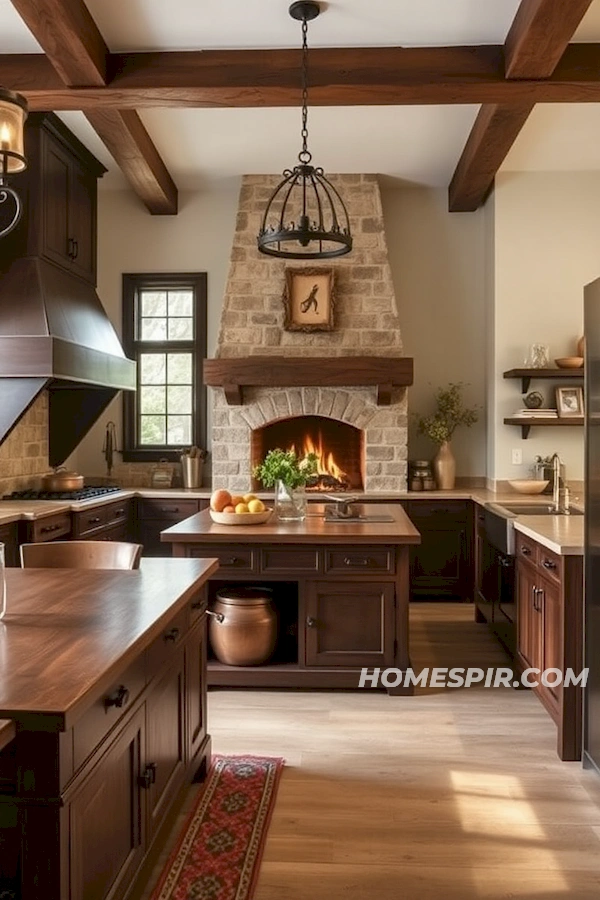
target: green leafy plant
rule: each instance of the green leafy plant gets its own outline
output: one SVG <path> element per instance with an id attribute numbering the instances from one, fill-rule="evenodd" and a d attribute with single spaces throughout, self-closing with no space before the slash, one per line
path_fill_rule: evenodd
<path id="1" fill-rule="evenodd" d="M 266 488 L 274 487 L 277 480 L 281 481 L 290 488 L 294 489 L 305 485 L 310 477 L 317 473 L 317 456 L 313 452 L 302 458 L 298 458 L 294 450 L 284 450 L 277 448 L 269 451 L 262 463 L 254 468 L 253 475 Z"/>
<path id="2" fill-rule="evenodd" d="M 441 444 L 450 440 L 456 428 L 462 426 L 470 427 L 478 421 L 478 407 L 467 408 L 463 405 L 462 396 L 463 382 L 449 384 L 447 388 L 439 388 L 435 394 L 436 409 L 434 413 L 428 416 L 415 415 L 418 433 L 426 435 L 436 444 Z"/>

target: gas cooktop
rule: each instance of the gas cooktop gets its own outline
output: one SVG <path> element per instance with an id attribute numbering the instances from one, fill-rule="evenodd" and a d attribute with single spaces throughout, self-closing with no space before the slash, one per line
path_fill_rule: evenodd
<path id="1" fill-rule="evenodd" d="M 72 491 L 61 491 L 55 492 L 36 490 L 31 490 L 16 491 L 4 496 L 3 499 L 8 500 L 69 500 L 76 501 L 90 499 L 119 491 L 121 488 L 117 486 L 99 486 L 95 487 L 84 487 L 80 489 Z"/>

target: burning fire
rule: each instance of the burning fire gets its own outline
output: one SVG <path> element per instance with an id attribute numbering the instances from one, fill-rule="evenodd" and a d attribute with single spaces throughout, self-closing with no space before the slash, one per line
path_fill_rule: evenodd
<path id="1" fill-rule="evenodd" d="M 303 445 L 299 451 L 293 444 L 290 448 L 301 458 L 311 453 L 315 454 L 317 458 L 317 484 L 313 486 L 317 489 L 321 488 L 325 490 L 331 489 L 331 484 L 324 483 L 323 476 L 330 480 L 333 479 L 342 486 L 347 485 L 349 480 L 347 474 L 336 462 L 332 452 L 325 449 L 321 432 L 319 432 L 316 442 L 310 435 L 306 435 L 303 440 Z"/>

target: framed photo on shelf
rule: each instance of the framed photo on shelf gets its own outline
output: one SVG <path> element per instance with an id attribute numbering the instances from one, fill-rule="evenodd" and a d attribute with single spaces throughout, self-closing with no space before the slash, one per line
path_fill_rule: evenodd
<path id="1" fill-rule="evenodd" d="M 311 332 L 316 331 L 330 331 L 334 329 L 334 301 L 335 274 L 333 268 L 305 267 L 301 268 L 286 268 L 285 273 L 284 307 L 285 311 L 284 328 L 289 331 Z"/>
<path id="2" fill-rule="evenodd" d="M 564 387 L 556 387 L 556 404 L 559 417 L 583 417 L 584 413 L 583 394 L 583 389 L 580 387 Z"/>

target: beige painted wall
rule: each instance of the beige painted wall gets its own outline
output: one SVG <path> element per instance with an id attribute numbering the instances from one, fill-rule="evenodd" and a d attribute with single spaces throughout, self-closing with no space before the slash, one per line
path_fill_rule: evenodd
<path id="1" fill-rule="evenodd" d="M 388 246 L 405 354 L 414 358 L 415 382 L 409 393 L 409 411 L 427 414 L 433 410 L 433 391 L 452 382 L 465 383 L 463 394 L 467 406 L 481 406 L 480 420 L 473 428 L 457 430 L 452 443 L 457 461 L 457 474 L 464 476 L 481 476 L 485 474 L 486 435 L 486 361 L 485 357 L 486 313 L 484 298 L 484 212 L 450 215 L 447 210 L 447 191 L 421 188 L 404 188 L 381 191 Z M 409 458 L 430 458 L 438 448 L 428 439 L 418 435 L 409 414 Z"/>
<path id="2" fill-rule="evenodd" d="M 227 189 L 180 195 L 180 210 L 177 217 L 150 216 L 134 195 L 128 192 L 100 192 L 98 231 L 98 293 L 119 334 L 121 330 L 121 277 L 123 273 L 197 271 L 206 271 L 208 275 L 208 355 L 214 353 L 237 209 L 239 186 L 237 181 Z M 105 475 L 105 463 L 101 452 L 106 421 L 113 419 L 117 424 L 119 442 L 122 434 L 121 401 L 117 397 L 67 462 L 84 474 Z"/>
<path id="3" fill-rule="evenodd" d="M 490 376 L 496 383 L 496 423 L 521 405 L 520 382 L 502 378 L 504 371 L 522 364 L 532 341 L 549 344 L 551 359 L 575 354 L 575 344 L 583 329 L 583 286 L 600 275 L 600 173 L 508 173 L 497 178 L 495 191 L 494 292 L 494 357 L 488 360 Z M 489 469 L 499 479 L 514 477 L 527 473 L 535 455 L 550 455 L 556 451 L 565 460 L 568 479 L 583 479 L 583 428 L 533 428 L 527 441 L 521 441 L 519 429 L 499 424 L 496 431 Z M 554 387 L 562 382 L 538 382 L 529 389 L 541 390 L 549 405 L 554 403 Z M 518 447 L 523 450 L 523 467 L 511 465 L 511 449 Z"/>

